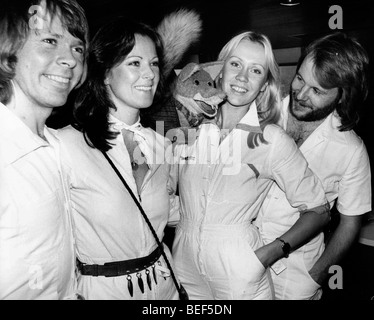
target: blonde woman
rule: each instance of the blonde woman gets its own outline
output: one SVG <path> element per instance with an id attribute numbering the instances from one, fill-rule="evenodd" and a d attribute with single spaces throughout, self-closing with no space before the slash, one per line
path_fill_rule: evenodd
<path id="1" fill-rule="evenodd" d="M 272 288 L 267 267 L 296 247 L 306 238 L 322 228 L 328 220 L 329 210 L 321 184 L 312 172 L 292 139 L 277 124 L 280 104 L 279 71 L 272 52 L 271 44 L 266 36 L 252 32 L 245 32 L 231 39 L 220 52 L 219 57 L 224 63 L 218 82 L 228 97 L 220 107 L 216 123 L 208 123 L 200 125 L 195 140 L 185 144 L 178 144 L 175 148 L 175 176 L 179 181 L 180 211 L 181 219 L 177 226 L 173 249 L 173 255 L 177 273 L 191 299 L 273 299 Z M 289 200 L 311 224 L 306 230 L 296 227 L 268 245 L 264 246 L 258 230 L 253 223 L 272 183 L 277 183 L 286 193 Z"/>

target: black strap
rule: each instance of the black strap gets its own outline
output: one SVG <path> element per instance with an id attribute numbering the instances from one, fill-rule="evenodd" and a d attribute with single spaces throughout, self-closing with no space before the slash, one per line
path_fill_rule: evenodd
<path id="1" fill-rule="evenodd" d="M 161 251 L 161 253 L 164 258 L 167 265 L 169 269 L 173 280 L 179 294 L 180 300 L 188 300 L 188 296 L 185 290 L 182 285 L 179 285 L 176 278 L 170 263 L 165 253 L 163 246 L 158 237 L 153 227 L 141 205 L 129 186 L 117 168 L 109 157 L 106 152 L 102 151 L 103 154 L 114 170 L 130 194 L 139 209 L 150 229 L 157 243 L 157 244 Z"/>

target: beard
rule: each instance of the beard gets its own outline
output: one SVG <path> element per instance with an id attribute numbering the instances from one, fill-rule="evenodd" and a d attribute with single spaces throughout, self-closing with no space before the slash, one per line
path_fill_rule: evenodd
<path id="1" fill-rule="evenodd" d="M 339 94 L 334 101 L 327 105 L 321 108 L 315 109 L 310 104 L 296 100 L 295 94 L 291 89 L 290 95 L 290 99 L 289 108 L 290 112 L 296 119 L 300 121 L 311 122 L 319 121 L 324 119 L 337 108 L 340 99 Z"/>

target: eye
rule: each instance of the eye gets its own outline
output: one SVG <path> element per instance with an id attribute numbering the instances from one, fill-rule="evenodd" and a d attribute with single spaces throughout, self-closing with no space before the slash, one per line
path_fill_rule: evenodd
<path id="1" fill-rule="evenodd" d="M 140 64 L 140 62 L 138 61 L 131 61 L 133 62 L 129 62 L 129 65 L 135 66 L 139 66 Z"/>
<path id="2" fill-rule="evenodd" d="M 212 87 L 214 85 L 210 82 L 208 82 L 208 86 Z"/>
<path id="3" fill-rule="evenodd" d="M 78 52 L 80 54 L 84 54 L 85 53 L 85 49 L 82 47 L 77 47 L 73 49 L 75 50 L 74 51 Z"/>
<path id="4" fill-rule="evenodd" d="M 313 91 L 316 95 L 320 95 L 321 93 L 321 91 L 319 89 L 315 88 L 313 88 Z"/>
<path id="5" fill-rule="evenodd" d="M 198 80 L 194 80 L 194 84 L 197 86 L 200 84 Z"/>
<path id="6" fill-rule="evenodd" d="M 151 65 L 157 67 L 159 67 L 159 61 L 154 61 L 156 62 L 152 62 Z"/>
<path id="7" fill-rule="evenodd" d="M 231 62 L 230 64 L 234 67 L 238 67 L 240 65 L 236 62 Z"/>
<path id="8" fill-rule="evenodd" d="M 261 75 L 262 74 L 261 70 L 257 69 L 253 69 L 253 72 L 256 74 Z"/>
<path id="9" fill-rule="evenodd" d="M 50 44 L 54 44 L 53 45 L 57 43 L 57 40 L 52 38 L 46 38 L 48 39 L 43 39 L 43 42 Z"/>

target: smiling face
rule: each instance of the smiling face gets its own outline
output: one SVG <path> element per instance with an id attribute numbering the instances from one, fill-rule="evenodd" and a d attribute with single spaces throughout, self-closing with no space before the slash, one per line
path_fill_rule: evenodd
<path id="1" fill-rule="evenodd" d="M 35 107 L 40 108 L 50 108 L 62 106 L 66 103 L 68 96 L 71 91 L 78 83 L 82 76 L 84 67 L 84 54 L 85 46 L 81 40 L 71 35 L 62 25 L 60 20 L 57 15 L 53 20 L 47 19 L 48 23 L 44 24 L 42 29 L 34 30 L 30 30 L 29 35 L 23 46 L 17 53 L 17 63 L 15 69 L 15 75 L 13 82 L 16 88 L 15 94 L 17 101 L 22 101 Z"/>
<path id="2" fill-rule="evenodd" d="M 253 42 L 249 40 L 242 40 L 236 48 L 231 53 L 225 62 L 222 73 L 222 81 L 221 83 L 223 91 L 227 94 L 227 101 L 232 105 L 237 107 L 250 105 L 257 97 L 260 91 L 264 90 L 266 86 L 267 70 L 266 66 L 265 49 L 261 44 Z"/>
<path id="3" fill-rule="evenodd" d="M 151 105 L 160 79 L 159 68 L 159 60 L 157 54 L 155 45 L 150 38 L 135 34 L 135 46 L 120 64 L 114 67 L 109 71 L 105 80 L 110 98 L 114 104 L 118 109 L 127 110 L 127 112 L 137 112 L 143 108 L 147 108 Z"/>
<path id="4" fill-rule="evenodd" d="M 315 74 L 314 63 L 310 57 L 306 57 L 300 67 L 291 84 L 291 89 L 292 89 L 290 110 L 295 118 L 301 121 L 318 121 L 323 119 L 333 112 L 340 101 L 339 88 L 324 89 L 319 83 Z"/>

